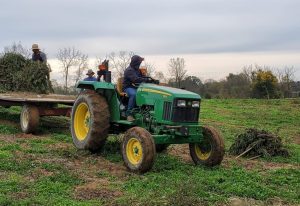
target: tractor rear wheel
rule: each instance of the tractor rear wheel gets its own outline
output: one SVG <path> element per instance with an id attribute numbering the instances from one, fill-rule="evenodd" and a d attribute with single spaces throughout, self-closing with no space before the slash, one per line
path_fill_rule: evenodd
<path id="1" fill-rule="evenodd" d="M 191 143 L 189 144 L 190 154 L 195 164 L 199 164 L 212 167 L 213 166 L 221 164 L 224 154 L 224 141 L 223 139 L 217 131 L 213 128 L 204 126 L 202 129 L 203 135 L 204 140 L 200 143 Z"/>
<path id="2" fill-rule="evenodd" d="M 134 127 L 130 129 L 125 133 L 122 143 L 121 148 L 122 155 L 125 165 L 130 171 L 138 173 L 142 173 L 146 172 L 152 168 L 154 161 L 156 153 L 154 141 L 151 134 L 146 130 L 144 128 L 138 127 Z"/>
<path id="3" fill-rule="evenodd" d="M 22 131 L 27 134 L 30 133 L 34 133 L 36 130 L 38 126 L 39 122 L 39 111 L 37 107 L 38 106 L 30 105 L 24 105 L 22 108 L 21 114 L 20 117 L 20 123 Z"/>
<path id="4" fill-rule="evenodd" d="M 71 132 L 74 145 L 79 149 L 86 149 L 94 152 L 100 149 L 104 144 L 108 135 L 109 127 L 109 117 L 110 119 L 109 108 L 106 100 L 104 97 L 93 91 L 83 93 L 78 96 L 72 108 L 71 121 Z"/>

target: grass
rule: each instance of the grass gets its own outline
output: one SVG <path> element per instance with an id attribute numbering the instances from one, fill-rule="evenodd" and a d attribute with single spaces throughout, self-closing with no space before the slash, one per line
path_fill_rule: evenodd
<path id="1" fill-rule="evenodd" d="M 250 127 L 268 130 L 281 136 L 285 145 L 289 149 L 291 156 L 287 158 L 280 157 L 259 159 L 254 162 L 243 159 L 236 160 L 226 154 L 226 158 L 221 166 L 214 168 L 196 167 L 189 161 L 185 161 L 168 153 L 158 154 L 152 170 L 143 175 L 138 175 L 127 172 L 124 167 L 120 153 L 120 142 L 118 137 L 110 136 L 103 150 L 97 154 L 92 154 L 87 151 L 78 151 L 73 145 L 66 118 L 42 118 L 37 135 L 22 136 L 18 125 L 20 108 L 12 107 L 8 109 L 0 108 L 0 205 L 222 205 L 227 204 L 230 198 L 252 199 L 267 205 L 270 198 L 279 198 L 285 205 L 300 204 L 299 186 L 300 170 L 300 146 L 294 142 L 300 135 L 300 101 L 292 100 L 203 100 L 201 111 L 201 120 L 203 124 L 214 126 L 220 130 L 224 137 L 227 151 L 237 135 Z"/>
<path id="2" fill-rule="evenodd" d="M 218 127 L 226 137 L 227 143 L 231 143 L 234 139 L 234 136 L 245 129 L 253 127 L 270 131 L 282 137 L 284 142 L 290 143 L 294 137 L 300 135 L 299 127 L 300 123 L 300 102 L 293 100 L 263 100 L 247 99 L 241 100 L 229 99 L 227 100 L 204 100 L 204 105 L 202 108 L 201 116 L 204 123 Z"/>

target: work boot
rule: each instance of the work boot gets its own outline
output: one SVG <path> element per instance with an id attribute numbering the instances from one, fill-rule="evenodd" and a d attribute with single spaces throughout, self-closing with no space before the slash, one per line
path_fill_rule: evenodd
<path id="1" fill-rule="evenodd" d="M 135 120 L 133 116 L 129 115 L 128 117 L 127 115 L 127 121 L 130 121 L 131 122 Z"/>

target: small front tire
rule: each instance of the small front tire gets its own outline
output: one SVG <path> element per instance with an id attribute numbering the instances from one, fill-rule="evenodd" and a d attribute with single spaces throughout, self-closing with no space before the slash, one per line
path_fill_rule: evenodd
<path id="1" fill-rule="evenodd" d="M 189 144 L 190 154 L 195 164 L 197 165 L 199 164 L 211 167 L 218 165 L 220 165 L 223 159 L 224 155 L 224 141 L 222 137 L 220 135 L 214 128 L 208 127 L 206 127 L 206 126 L 202 128 L 203 138 L 204 138 L 202 142 L 200 143 L 191 143 Z"/>
<path id="2" fill-rule="evenodd" d="M 130 171 L 138 173 L 144 173 L 148 171 L 152 168 L 155 158 L 156 153 L 154 141 L 151 134 L 146 130 L 144 128 L 138 127 L 134 127 L 126 131 L 123 139 L 121 147 L 122 156 L 125 165 Z"/>

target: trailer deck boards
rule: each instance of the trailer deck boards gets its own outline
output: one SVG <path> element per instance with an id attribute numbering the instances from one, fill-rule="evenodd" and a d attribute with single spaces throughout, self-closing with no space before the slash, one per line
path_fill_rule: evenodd
<path id="1" fill-rule="evenodd" d="M 18 105 L 22 105 L 27 103 L 30 104 L 42 104 L 53 103 L 71 105 L 74 103 L 76 96 L 67 95 L 47 94 L 39 94 L 24 92 L 25 93 L 18 92 L 16 93 L 0 93 L 0 105 L 11 106 Z"/>
<path id="2" fill-rule="evenodd" d="M 8 107 L 13 106 L 21 106 L 22 110 L 20 116 L 20 122 L 21 128 L 24 133 L 30 133 L 35 132 L 38 126 L 39 122 L 39 118 L 43 116 L 70 116 L 71 110 L 76 98 L 75 96 L 68 95 L 46 94 L 39 94 L 24 92 L 10 92 L 8 93 L 0 93 L 0 106 Z M 59 107 L 58 104 L 68 105 L 69 106 Z"/>

